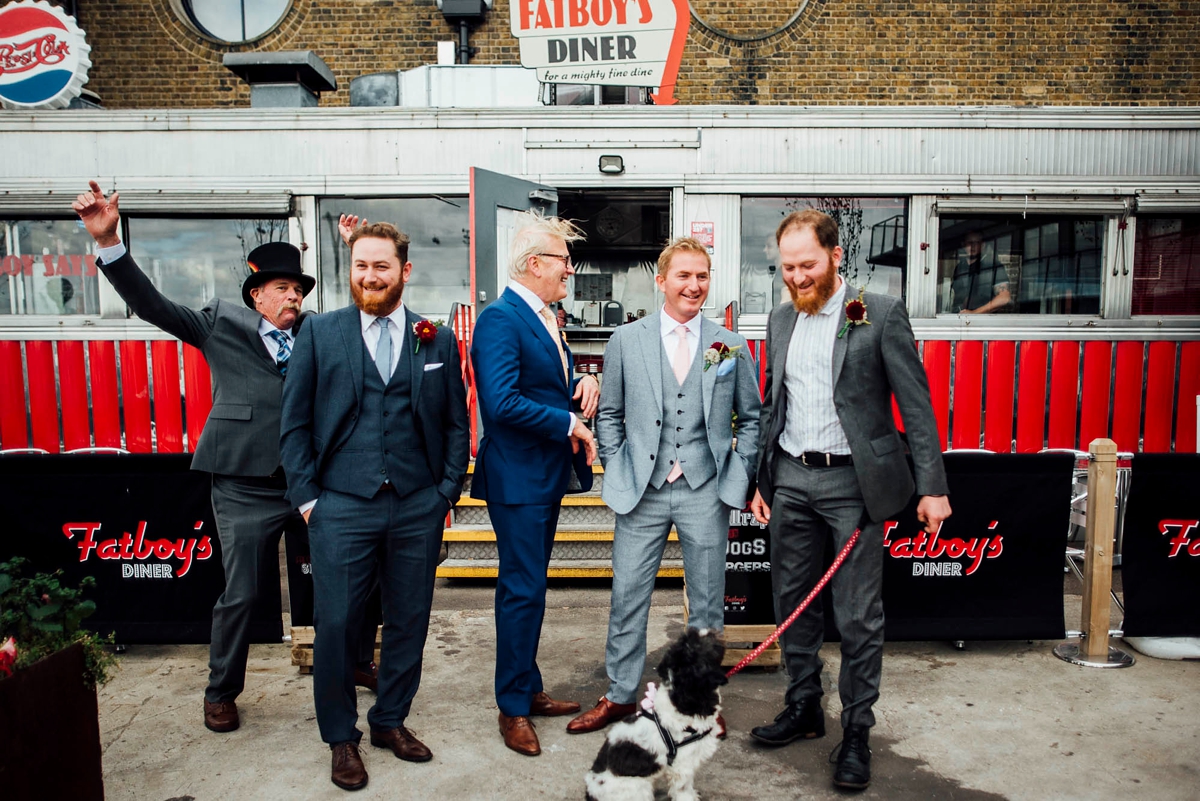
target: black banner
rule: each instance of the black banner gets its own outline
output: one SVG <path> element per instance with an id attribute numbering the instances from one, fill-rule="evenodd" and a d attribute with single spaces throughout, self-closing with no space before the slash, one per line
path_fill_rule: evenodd
<path id="1" fill-rule="evenodd" d="M 944 640 L 1055 639 L 1065 636 L 1063 612 L 1063 565 L 1069 521 L 1073 457 L 1068 454 L 948 454 L 944 455 L 953 513 L 937 536 L 925 534 L 915 515 L 919 498 L 913 497 L 907 508 L 884 525 L 883 588 L 887 640 Z M 774 622 L 769 574 L 747 571 L 745 564 L 765 561 L 769 572 L 769 540 L 763 555 L 727 555 L 726 625 Z M 731 519 L 730 548 L 746 549 L 746 543 L 767 535 L 747 514 Z M 814 605 L 826 610 L 826 640 L 835 641 L 839 638 L 833 622 L 831 590 L 827 588 Z M 831 540 L 826 545 L 826 569 L 836 555 Z"/>
<path id="2" fill-rule="evenodd" d="M 4 525 L 0 529 L 0 561 L 17 555 L 29 559 L 35 572 L 63 569 L 67 584 L 76 584 L 85 576 L 94 576 L 98 585 L 90 596 L 98 610 L 84 624 L 101 633 L 115 632 L 117 643 L 209 643 L 213 607 L 224 587 L 221 552 L 210 501 L 211 479 L 208 473 L 190 471 L 190 455 L 147 455 L 12 455 L 0 457 L 0 508 L 4 509 Z M 254 642 L 279 642 L 283 633 L 279 592 L 264 592 L 251 621 L 251 637 Z M 274 560 L 267 560 L 261 580 L 264 587 L 279 587 L 278 568 Z"/>
<path id="3" fill-rule="evenodd" d="M 1130 488 L 1125 514 L 1122 559 L 1122 573 L 1125 607 L 1124 632 L 1126 636 L 1200 636 L 1200 474 L 1200 454 L 1138 454 L 1132 461 Z"/>
<path id="4" fill-rule="evenodd" d="M 731 510 L 726 559 L 724 618 L 725 625 L 774 625 L 769 536 L 766 527 L 756 521 L 747 506 L 747 510 Z"/>

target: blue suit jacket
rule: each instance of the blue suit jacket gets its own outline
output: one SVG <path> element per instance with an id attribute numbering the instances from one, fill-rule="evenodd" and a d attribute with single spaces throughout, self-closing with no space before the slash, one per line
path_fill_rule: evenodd
<path id="1" fill-rule="evenodd" d="M 503 504 L 558 504 L 567 489 L 573 463 L 583 491 L 591 489 L 592 473 L 582 449 L 574 458 L 568 437 L 572 397 L 577 380 L 568 382 L 564 376 L 558 350 L 541 320 L 518 294 L 508 289 L 479 315 L 474 331 L 471 354 L 484 433 L 477 455 L 470 496 Z M 573 373 L 573 357 L 563 341 L 569 367 Z"/>
<path id="2" fill-rule="evenodd" d="M 282 461 L 288 480 L 288 497 L 297 507 L 320 496 L 325 461 L 348 439 L 358 420 L 364 383 L 364 349 L 359 311 L 354 305 L 312 317 L 297 336 L 283 388 L 281 438 Z M 424 438 L 429 467 L 441 494 L 453 505 L 460 498 L 469 458 L 469 430 L 464 386 L 456 337 L 448 326 L 439 328 L 435 341 L 418 346 L 411 326 L 422 318 L 406 309 L 408 324 L 403 346 L 416 353 L 411 358 L 413 413 Z"/>

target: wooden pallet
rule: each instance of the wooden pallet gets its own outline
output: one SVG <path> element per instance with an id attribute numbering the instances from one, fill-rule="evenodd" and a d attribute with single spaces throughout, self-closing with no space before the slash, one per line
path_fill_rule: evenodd
<path id="1" fill-rule="evenodd" d="M 769 637 L 775 631 L 775 626 L 767 624 L 760 625 L 732 625 L 724 627 L 724 636 L 726 648 L 722 663 L 722 667 L 733 667 Z M 776 669 L 782 664 L 782 651 L 777 641 L 770 646 L 753 662 L 746 667 L 754 667 Z M 688 619 L 688 605 L 685 583 L 683 600 L 685 625 Z M 737 645 L 750 647 L 731 647 Z"/>
<path id="2" fill-rule="evenodd" d="M 307 675 L 312 673 L 313 659 L 313 643 L 315 632 L 314 627 L 291 627 L 291 634 L 292 639 L 291 658 L 292 665 L 299 667 L 299 673 Z M 380 660 L 381 627 L 377 627 L 375 640 L 374 661 L 378 664 Z"/>

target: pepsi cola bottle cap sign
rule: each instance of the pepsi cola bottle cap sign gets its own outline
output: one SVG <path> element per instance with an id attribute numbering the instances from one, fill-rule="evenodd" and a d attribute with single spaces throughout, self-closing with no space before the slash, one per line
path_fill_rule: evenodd
<path id="1" fill-rule="evenodd" d="M 43 0 L 25 0 L 0 6 L 0 102 L 5 108 L 24 109 L 65 108 L 79 94 L 88 77 L 90 47 L 74 18 Z"/>

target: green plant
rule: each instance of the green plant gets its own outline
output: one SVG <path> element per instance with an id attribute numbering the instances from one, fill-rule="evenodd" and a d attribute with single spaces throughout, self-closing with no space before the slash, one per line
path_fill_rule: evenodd
<path id="1" fill-rule="evenodd" d="M 39 573 L 30 577 L 24 576 L 27 560 L 19 557 L 0 564 L 0 642 L 12 636 L 18 649 L 14 667 L 19 670 L 74 643 L 83 645 L 86 665 L 83 680 L 87 687 L 106 684 L 118 661 L 108 647 L 112 645 L 113 634 L 104 637 L 82 628 L 81 621 L 95 612 L 95 602 L 83 598 L 84 591 L 95 587 L 95 578 L 85 577 L 77 588 L 66 587 L 61 583 L 62 570 L 50 574 Z"/>

